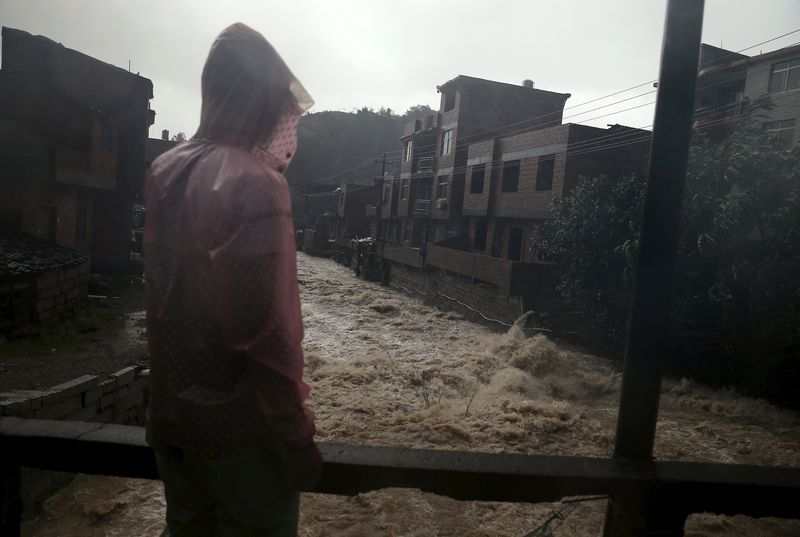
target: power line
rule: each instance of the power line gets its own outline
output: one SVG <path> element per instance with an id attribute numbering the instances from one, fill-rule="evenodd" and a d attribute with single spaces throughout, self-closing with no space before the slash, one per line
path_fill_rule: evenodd
<path id="1" fill-rule="evenodd" d="M 505 130 L 512 127 L 524 124 L 560 113 L 562 117 L 549 125 L 538 125 L 536 131 L 557 124 L 563 124 L 564 120 L 612 106 L 654 93 L 656 90 L 646 92 L 572 115 L 563 117 L 563 111 L 576 108 L 614 96 L 651 84 L 657 80 L 650 80 L 610 94 L 568 107 L 561 110 L 548 113 L 514 123 L 505 125 L 467 136 L 451 150 L 456 151 L 474 143 L 466 141 L 493 132 Z M 794 30 L 730 53 L 718 58 L 715 63 L 719 64 L 721 60 L 748 50 L 800 32 L 800 28 Z M 421 156 L 433 155 L 437 152 L 439 143 L 417 147 L 413 149 Z M 365 163 L 321 179 L 314 182 L 324 182 L 372 164 L 372 162 Z M 586 122 L 655 104 L 654 101 L 595 117 L 584 121 Z M 523 128 L 515 131 L 503 132 L 502 136 L 506 137 L 529 131 L 534 129 Z M 730 83 L 730 80 L 709 84 L 696 89 L 699 91 L 722 84 Z M 401 154 L 403 149 L 388 151 L 385 155 Z M 429 151 L 419 152 L 427 148 L 433 148 Z M 788 46 L 793 46 L 797 43 Z"/>
<path id="2" fill-rule="evenodd" d="M 467 138 L 471 138 L 510 127 L 530 122 L 560 113 L 564 111 L 576 108 L 614 96 L 657 82 L 656 78 L 654 79 L 595 99 L 567 107 L 559 111 L 551 112 L 510 124 L 488 130 L 468 136 Z M 748 50 L 800 32 L 800 28 L 794 30 L 739 50 L 722 56 L 715 61 L 715 64 L 719 64 L 721 60 Z M 636 98 L 635 96 L 593 109 L 598 110 L 622 102 Z M 696 90 L 706 89 L 725 82 L 725 81 L 698 88 Z M 438 146 L 438 144 L 433 144 L 414 149 L 419 149 Z M 566 117 L 561 120 L 580 115 L 587 112 L 583 112 Z M 654 91 L 642 93 L 638 96 L 646 95 L 656 92 Z M 463 148 L 463 144 L 459 144 L 454 149 Z M 403 150 L 397 150 L 389 153 L 399 153 Z M 793 43 L 783 49 L 795 45 L 799 43 Z"/>

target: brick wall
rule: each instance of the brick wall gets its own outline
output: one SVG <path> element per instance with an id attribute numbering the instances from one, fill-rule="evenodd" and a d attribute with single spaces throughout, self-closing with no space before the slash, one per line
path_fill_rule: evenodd
<path id="1" fill-rule="evenodd" d="M 4 416 L 37 419 L 85 421 L 137 425 L 144 425 L 144 407 L 147 397 L 148 383 L 148 371 L 136 366 L 130 366 L 104 378 L 93 375 L 85 375 L 45 390 L 17 390 L 0 394 L 0 416 Z"/>
<path id="2" fill-rule="evenodd" d="M 89 265 L 87 261 L 81 264 L 69 267 L 50 270 L 38 276 L 36 280 L 35 307 L 34 307 L 36 316 L 40 322 L 46 324 L 55 323 L 75 316 L 76 311 L 87 301 L 87 291 L 89 272 Z"/>
<path id="3" fill-rule="evenodd" d="M 38 419 L 84 421 L 133 425 L 143 425 L 149 384 L 148 371 L 136 366 L 130 366 L 104 378 L 92 375 L 85 375 L 45 390 L 17 390 L 0 394 L 0 417 L 14 417 Z M 65 473 L 23 468 L 22 483 L 23 512 L 30 512 L 39 508 L 43 502 L 60 488 L 68 484 L 75 475 Z"/>

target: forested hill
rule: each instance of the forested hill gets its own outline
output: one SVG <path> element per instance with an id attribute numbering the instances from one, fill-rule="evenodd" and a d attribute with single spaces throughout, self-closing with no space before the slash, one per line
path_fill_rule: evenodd
<path id="1" fill-rule="evenodd" d="M 426 106 L 414 106 L 402 115 L 395 114 L 390 108 L 377 111 L 365 108 L 352 112 L 326 111 L 304 115 L 301 119 L 298 131 L 298 151 L 286 174 L 287 180 L 292 184 L 309 181 L 314 182 L 363 182 L 380 175 L 381 164 L 373 161 L 387 151 L 394 164 L 387 164 L 387 171 L 397 171 L 400 148 L 399 140 L 405 123 L 430 113 L 431 109 Z"/>

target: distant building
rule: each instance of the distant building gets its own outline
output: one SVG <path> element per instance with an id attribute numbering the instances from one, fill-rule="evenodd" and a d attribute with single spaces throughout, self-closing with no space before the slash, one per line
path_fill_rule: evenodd
<path id="1" fill-rule="evenodd" d="M 747 107 L 760 99 L 768 98 L 774 107 L 765 112 L 764 128 L 788 148 L 800 143 L 796 128 L 800 117 L 800 44 L 751 57 L 709 45 L 702 44 L 696 94 L 695 129 L 724 132 L 735 126 L 737 119 L 747 111 Z"/>
<path id="2" fill-rule="evenodd" d="M 68 48 L 47 38 L 4 27 L 2 31 L 2 68 L 0 72 L 0 182 L 4 194 L 0 200 L 0 229 L 29 233 L 63 246 L 77 249 L 90 254 L 93 271 L 125 272 L 129 264 L 132 209 L 135 200 L 141 197 L 148 129 L 154 123 L 154 113 L 149 106 L 153 87 L 150 80 Z"/>
<path id="3" fill-rule="evenodd" d="M 556 309 L 559 268 L 540 261 L 533 246 L 537 228 L 548 218 L 555 203 L 577 185 L 581 176 L 614 175 L 646 173 L 651 139 L 651 132 L 618 125 L 602 128 L 562 123 L 563 109 L 569 94 L 537 90 L 529 80 L 518 86 L 464 76 L 460 76 L 436 88 L 441 92 L 440 111 L 406 125 L 401 141 L 401 165 L 399 177 L 389 175 L 377 180 L 372 199 L 363 210 L 371 219 L 371 233 L 379 239 L 380 254 L 391 263 L 391 280 L 461 306 L 468 312 L 488 311 L 490 315 L 511 322 L 523 311 L 545 307 L 552 311 Z"/>
<path id="4" fill-rule="evenodd" d="M 439 112 L 408 124 L 401 139 L 402 145 L 398 208 L 398 215 L 402 219 L 401 243 L 419 245 L 429 241 L 439 241 L 461 234 L 465 231 L 461 211 L 466 173 L 468 145 L 475 141 L 516 131 L 537 129 L 561 123 L 564 105 L 570 95 L 534 89 L 531 81 L 525 81 L 523 85 L 514 85 L 461 75 L 437 87 L 441 95 Z"/>

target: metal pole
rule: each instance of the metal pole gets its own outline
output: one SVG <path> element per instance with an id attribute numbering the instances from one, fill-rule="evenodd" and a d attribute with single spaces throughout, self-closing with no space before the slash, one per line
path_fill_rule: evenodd
<path id="1" fill-rule="evenodd" d="M 664 345 L 668 332 L 671 292 L 675 269 L 681 209 L 686 173 L 702 27 L 704 0 L 669 0 L 667 7 L 646 199 L 640 239 L 637 273 L 631 310 L 616 438 L 615 456 L 637 463 L 651 460 L 659 405 Z M 640 522 L 647 517 L 646 509 L 638 509 L 621 498 L 612 498 L 607 515 L 605 535 L 636 535 L 634 518 Z M 642 494 L 634 494 L 642 501 Z"/>

